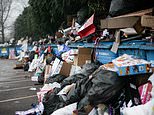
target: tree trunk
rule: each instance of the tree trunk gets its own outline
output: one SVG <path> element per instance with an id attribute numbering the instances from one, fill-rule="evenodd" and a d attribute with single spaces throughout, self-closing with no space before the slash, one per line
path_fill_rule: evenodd
<path id="1" fill-rule="evenodd" d="M 4 28 L 4 24 L 2 24 L 2 28 L 1 32 L 2 36 L 2 42 L 4 45 L 5 41 L 5 37 Z"/>
<path id="2" fill-rule="evenodd" d="M 0 22 L 1 30 L 0 31 L 2 39 L 2 43 L 6 42 L 5 41 L 5 27 L 6 29 L 5 25 L 7 18 L 8 18 L 11 6 L 12 0 L 0 0 Z"/>

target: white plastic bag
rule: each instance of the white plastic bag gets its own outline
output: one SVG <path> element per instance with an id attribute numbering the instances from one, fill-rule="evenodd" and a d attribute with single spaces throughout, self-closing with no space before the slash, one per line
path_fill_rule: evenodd
<path id="1" fill-rule="evenodd" d="M 148 80 L 151 81 L 151 82 L 154 87 L 154 73 L 153 73 Z"/>
<path id="2" fill-rule="evenodd" d="M 64 95 L 68 93 L 71 89 L 74 85 L 75 86 L 74 82 L 73 84 L 65 86 L 57 95 Z"/>
<path id="3" fill-rule="evenodd" d="M 148 80 L 151 81 L 153 87 L 151 93 L 152 99 L 154 99 L 154 73 L 153 73 Z"/>
<path id="4" fill-rule="evenodd" d="M 59 109 L 53 112 L 51 115 L 72 115 L 74 110 L 76 110 L 77 104 L 78 103 L 74 103 L 72 104 L 71 104 L 62 108 Z"/>
<path id="5" fill-rule="evenodd" d="M 28 72 L 29 71 L 30 72 L 34 71 L 37 67 L 39 60 L 37 59 L 33 59 L 31 64 L 30 65 Z"/>
<path id="6" fill-rule="evenodd" d="M 62 54 L 62 59 L 66 61 L 67 63 L 71 63 L 74 62 L 74 54 L 77 54 L 78 52 L 78 50 L 72 49 Z"/>
<path id="7" fill-rule="evenodd" d="M 125 108 L 122 110 L 121 111 L 122 115 L 154 115 L 154 99 L 151 100 L 145 104 L 144 105 L 140 105 L 129 108 Z"/>

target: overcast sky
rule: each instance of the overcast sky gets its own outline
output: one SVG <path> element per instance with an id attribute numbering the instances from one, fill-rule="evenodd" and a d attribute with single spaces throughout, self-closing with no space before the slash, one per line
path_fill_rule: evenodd
<path id="1" fill-rule="evenodd" d="M 10 14 L 6 23 L 7 26 L 12 26 L 14 23 L 17 17 L 21 14 L 24 9 L 24 7 L 27 7 L 28 5 L 28 0 L 13 0 L 11 7 Z M 9 34 L 11 33 L 11 30 L 6 30 L 7 36 L 9 35 L 10 36 Z"/>

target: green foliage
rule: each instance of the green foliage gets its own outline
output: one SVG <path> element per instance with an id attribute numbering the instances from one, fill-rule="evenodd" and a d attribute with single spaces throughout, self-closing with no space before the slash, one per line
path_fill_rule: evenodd
<path id="1" fill-rule="evenodd" d="M 108 5 L 111 0 L 30 0 L 29 1 L 30 6 L 24 9 L 23 13 L 18 17 L 15 23 L 15 38 L 19 39 L 19 38 L 27 36 L 30 36 L 34 38 L 38 38 L 40 36 L 44 36 L 48 34 L 52 34 L 53 35 L 58 29 L 61 25 L 62 23 L 66 22 L 67 16 L 77 14 L 78 11 L 82 8 L 86 6 L 89 7 L 89 15 L 92 11 L 93 14 L 95 12 L 96 15 L 104 15 L 104 12 L 107 12 L 107 7 L 106 2 Z"/>
<path id="2" fill-rule="evenodd" d="M 34 22 L 36 21 L 34 21 L 31 9 L 31 7 L 26 7 L 28 8 L 25 8 L 22 14 L 18 16 L 18 17 L 15 22 L 15 28 L 14 26 L 15 32 L 15 37 L 16 39 L 20 39 L 22 37 L 30 36 L 34 36 L 34 32 L 35 34 L 38 33 L 39 29 L 38 25 L 36 25 L 38 24 Z"/>

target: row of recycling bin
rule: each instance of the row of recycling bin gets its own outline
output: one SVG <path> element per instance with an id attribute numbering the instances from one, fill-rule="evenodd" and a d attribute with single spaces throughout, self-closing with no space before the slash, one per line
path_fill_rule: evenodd
<path id="1" fill-rule="evenodd" d="M 20 54 L 21 50 L 21 45 L 18 45 L 14 46 L 10 46 L 4 47 L 0 47 L 0 58 L 8 58 L 10 54 L 11 53 L 15 53 L 16 57 L 17 56 Z M 29 46 L 28 49 L 29 50 L 31 50 L 33 46 Z"/>
<path id="2" fill-rule="evenodd" d="M 145 41 L 137 40 L 133 40 L 135 41 L 129 41 L 121 43 L 118 49 L 118 50 L 117 54 L 114 53 L 110 51 L 111 48 L 113 44 L 113 42 L 101 42 L 95 46 L 94 43 L 87 43 L 83 42 L 73 43 L 68 47 L 75 49 L 79 47 L 91 48 L 95 49 L 96 53 L 96 59 L 102 63 L 104 64 L 110 62 L 117 57 L 124 54 L 134 55 L 135 57 L 147 60 L 154 64 L 154 43 L 150 43 Z M 8 57 L 10 52 L 14 51 L 16 55 L 20 55 L 19 54 L 21 50 L 21 46 L 15 46 L 13 47 L 0 47 L 0 57 L 4 57 L 6 58 Z M 54 44 L 50 44 L 53 48 L 57 48 L 58 47 Z M 29 46 L 28 49 L 31 50 L 33 46 Z"/>
<path id="3" fill-rule="evenodd" d="M 146 60 L 151 62 L 153 67 L 154 67 L 154 43 L 149 42 L 145 41 L 137 40 L 132 40 L 134 41 L 129 41 L 125 42 L 127 41 L 121 43 L 118 48 L 117 54 L 116 54 L 111 51 L 110 51 L 112 47 L 113 43 L 114 42 L 101 42 L 95 46 L 94 44 L 90 43 L 78 43 L 72 44 L 68 47 L 76 48 L 79 47 L 94 48 L 96 52 L 96 59 L 102 63 L 104 64 L 110 62 L 117 57 L 122 55 L 125 54 L 132 55 L 136 57 L 137 58 L 145 59 Z"/>

